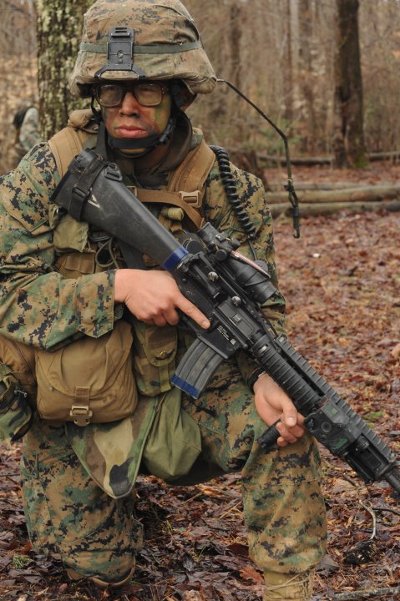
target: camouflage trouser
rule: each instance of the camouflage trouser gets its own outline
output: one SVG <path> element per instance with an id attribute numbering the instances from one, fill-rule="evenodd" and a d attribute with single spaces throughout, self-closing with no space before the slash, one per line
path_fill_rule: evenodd
<path id="1" fill-rule="evenodd" d="M 133 495 L 117 500 L 111 498 L 98 487 L 83 468 L 68 443 L 63 425 L 58 427 L 37 421 L 25 438 L 21 470 L 23 485 L 23 496 L 26 521 L 33 548 L 40 553 L 47 553 L 61 560 L 65 566 L 85 576 L 98 576 L 110 581 L 123 579 L 133 566 L 135 552 L 142 539 L 141 525 L 134 519 L 134 500 Z"/>
<path id="2" fill-rule="evenodd" d="M 261 569 L 287 573 L 303 572 L 316 565 L 324 553 L 326 532 L 324 502 L 319 489 L 318 455 L 314 442 L 307 436 L 297 443 L 265 455 L 255 441 L 265 427 L 256 414 L 252 396 L 241 380 L 238 372 L 231 372 L 228 386 L 215 378 L 212 386 L 198 401 L 184 400 L 184 407 L 199 424 L 202 435 L 202 454 L 189 475 L 178 484 L 198 482 L 218 473 L 242 471 L 244 513 L 249 535 L 250 556 Z M 60 555 L 65 565 L 87 576 L 96 575 L 106 580 L 118 580 L 124 577 L 133 564 L 135 552 L 141 537 L 140 527 L 133 517 L 132 496 L 116 501 L 99 489 L 82 468 L 66 441 L 63 428 L 42 423 L 36 423 L 26 438 L 23 462 L 24 498 L 28 527 L 34 547 Z"/>
<path id="3" fill-rule="evenodd" d="M 242 475 L 242 488 L 245 522 L 247 526 L 250 556 L 262 570 L 286 573 L 301 573 L 315 566 L 325 553 L 326 535 L 325 506 L 319 483 L 319 456 L 315 442 L 308 434 L 295 444 L 266 454 L 255 441 L 265 431 L 266 425 L 259 418 L 251 395 L 238 373 L 232 370 L 225 386 L 214 379 L 216 386 L 196 402 L 185 400 L 184 407 L 200 425 L 202 436 L 202 461 L 219 466 L 224 473 L 240 471 Z"/>

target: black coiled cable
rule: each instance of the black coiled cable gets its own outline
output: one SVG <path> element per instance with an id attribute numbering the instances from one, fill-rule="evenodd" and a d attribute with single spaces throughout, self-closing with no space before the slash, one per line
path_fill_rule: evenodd
<path id="1" fill-rule="evenodd" d="M 254 240 L 256 237 L 256 229 L 245 209 L 243 200 L 238 196 L 236 182 L 231 171 L 229 156 L 226 150 L 221 147 L 212 145 L 211 147 L 216 156 L 223 185 L 229 202 L 234 209 L 239 222 L 243 228 L 249 240 Z"/>

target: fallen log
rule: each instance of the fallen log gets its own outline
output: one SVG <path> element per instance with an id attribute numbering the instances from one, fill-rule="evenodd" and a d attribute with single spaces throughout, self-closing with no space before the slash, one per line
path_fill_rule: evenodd
<path id="1" fill-rule="evenodd" d="M 329 165 L 333 165 L 335 157 L 329 156 L 302 157 L 298 156 L 290 158 L 292 165 L 303 166 Z M 369 161 L 384 161 L 388 160 L 395 161 L 400 160 L 400 151 L 388 151 L 386 152 L 372 152 L 367 154 Z M 282 156 L 273 155 L 262 153 L 257 153 L 257 160 L 266 163 L 271 163 L 280 166 L 286 166 L 286 158 Z"/>
<path id="2" fill-rule="evenodd" d="M 297 194 L 300 203 L 328 203 L 351 202 L 373 202 L 400 198 L 400 186 L 367 186 L 363 187 L 336 190 L 298 190 Z M 271 204 L 278 204 L 284 202 L 287 198 L 287 192 L 272 192 L 268 194 L 268 202 Z"/>
<path id="3" fill-rule="evenodd" d="M 333 158 L 320 156 L 321 157 L 295 157 L 291 158 L 291 164 L 298 166 L 305 166 L 328 165 L 333 165 Z M 271 163 L 280 166 L 286 166 L 286 157 L 264 154 L 261 153 L 257 155 L 258 160 L 264 163 Z"/>
<path id="4" fill-rule="evenodd" d="M 396 150 L 398 151 L 378 152 L 369 153 L 368 158 L 369 156 L 369 160 L 373 161 L 386 160 L 392 160 L 397 161 L 395 160 L 400 159 L 400 151 Z"/>
<path id="5" fill-rule="evenodd" d="M 362 183 L 360 184 L 349 181 L 345 182 L 339 182 L 333 183 L 323 182 L 319 183 L 309 182 L 299 182 L 295 181 L 295 187 L 296 191 L 305 190 L 303 191 L 314 190 L 334 190 L 353 189 L 357 190 L 366 187 L 366 185 Z M 273 192 L 280 192 L 284 191 L 286 182 L 282 180 L 282 183 L 268 183 L 268 191 Z"/>
<path id="6" fill-rule="evenodd" d="M 391 211 L 391 212 L 400 211 L 400 200 L 393 200 L 389 201 L 369 202 L 357 202 L 359 203 L 349 202 L 319 203 L 300 203 L 300 216 L 312 216 L 332 214 L 341 211 L 346 211 L 350 213 L 365 212 L 370 212 L 382 210 Z M 275 217 L 282 215 L 290 215 L 291 206 L 288 202 L 284 204 L 282 203 L 270 205 L 272 216 Z"/>

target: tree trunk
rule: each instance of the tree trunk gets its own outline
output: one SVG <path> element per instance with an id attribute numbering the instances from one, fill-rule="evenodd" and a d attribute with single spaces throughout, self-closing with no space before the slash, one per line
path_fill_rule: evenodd
<path id="1" fill-rule="evenodd" d="M 69 92 L 68 79 L 73 67 L 79 48 L 84 13 L 95 0 L 53 0 L 49 2 L 45 0 L 37 0 L 38 28 L 38 69 L 41 129 L 47 138 L 66 125 L 69 112 L 81 104 Z"/>
<path id="2" fill-rule="evenodd" d="M 38 106 L 38 98 L 36 64 L 36 13 L 33 4 L 27 0 L 0 0 L 0 40 L 1 76 L 0 91 L 1 95 L 0 112 L 0 174 L 4 173 L 15 166 L 16 150 L 16 131 L 13 125 L 13 118 L 18 109 L 31 105 Z"/>
<path id="3" fill-rule="evenodd" d="M 302 150 L 308 153 L 315 153 L 317 148 L 318 140 L 318 120 L 316 108 L 315 87 L 315 79 L 313 71 L 312 49 L 313 35 L 313 20 L 311 0 L 300 0 L 299 9 L 300 18 L 299 20 L 301 52 L 299 56 L 300 67 L 299 74 L 299 83 L 301 90 L 301 94 L 304 99 L 303 113 L 304 129 L 304 134 L 302 138 Z"/>
<path id="4" fill-rule="evenodd" d="M 230 58 L 231 64 L 231 80 L 237 87 L 242 88 L 243 77 L 242 46 L 242 37 L 245 17 L 243 9 L 239 2 L 234 2 L 230 8 L 229 15 L 230 16 L 229 23 Z M 232 121 L 232 126 L 235 127 L 239 139 L 242 141 L 246 127 L 243 119 L 239 117 L 241 111 L 238 111 Z"/>
<path id="5" fill-rule="evenodd" d="M 291 0 L 287 0 L 286 10 L 287 12 L 286 16 L 287 26 L 287 72 L 284 81 L 284 88 L 285 106 L 284 117 L 287 122 L 286 129 L 289 134 L 290 132 L 290 127 L 293 121 L 294 110 L 293 109 L 293 96 L 294 74 L 294 57 L 293 52 L 292 29 L 292 10 Z"/>
<path id="6" fill-rule="evenodd" d="M 335 121 L 334 144 L 335 166 L 340 167 L 348 166 L 355 167 L 364 167 L 367 163 L 367 158 L 364 140 L 363 123 L 363 92 L 360 56 L 358 18 L 359 0 L 337 0 L 337 44 L 335 62 Z"/>

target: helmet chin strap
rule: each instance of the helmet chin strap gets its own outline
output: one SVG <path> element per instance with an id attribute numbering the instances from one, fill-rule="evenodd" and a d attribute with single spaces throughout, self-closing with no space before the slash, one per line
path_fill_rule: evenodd
<path id="1" fill-rule="evenodd" d="M 140 155 L 147 153 L 157 146 L 167 143 L 172 135 L 176 122 L 175 116 L 171 115 L 165 128 L 161 134 L 154 134 L 140 139 L 120 138 L 116 138 L 108 135 L 108 142 L 111 148 L 118 150 L 128 150 L 145 149 Z"/>

